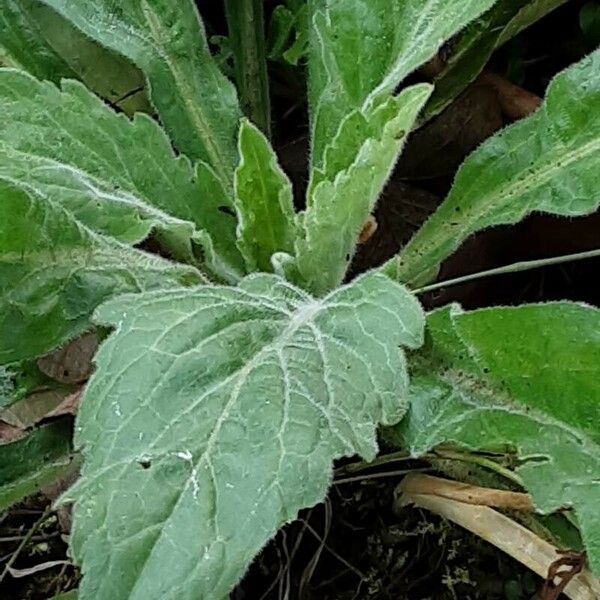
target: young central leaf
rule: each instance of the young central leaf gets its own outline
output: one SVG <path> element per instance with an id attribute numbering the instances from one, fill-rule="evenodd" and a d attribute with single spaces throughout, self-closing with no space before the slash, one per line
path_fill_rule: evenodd
<path id="1" fill-rule="evenodd" d="M 192 289 L 128 296 L 107 303 L 97 311 L 97 321 L 117 328 L 98 353 L 96 372 L 89 385 L 79 417 L 77 444 L 84 447 L 85 462 L 80 483 L 69 494 L 76 501 L 73 546 L 85 574 L 81 591 L 83 600 L 224 599 L 256 554 L 282 524 L 294 518 L 299 510 L 322 500 L 330 483 L 332 459 L 355 454 L 371 459 L 376 453 L 376 425 L 396 422 L 404 415 L 407 379 L 402 346 L 416 348 L 421 344 L 424 319 L 420 306 L 405 288 L 380 275 L 368 275 L 318 301 L 272 274 L 246 277 L 238 288 L 203 286 Z"/>
<path id="2" fill-rule="evenodd" d="M 320 169 L 326 146 L 335 135 L 343 119 L 354 110 L 368 108 L 391 92 L 413 71 L 432 57 L 443 43 L 494 4 L 493 0 L 351 0 L 310 0 L 310 22 L 309 99 L 313 129 L 312 150 L 312 165 Z"/>

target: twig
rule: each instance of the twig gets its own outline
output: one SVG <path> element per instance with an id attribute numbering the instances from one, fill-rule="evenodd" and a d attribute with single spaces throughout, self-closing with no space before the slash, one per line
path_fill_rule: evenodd
<path id="1" fill-rule="evenodd" d="M 478 465 L 482 467 L 493 471 L 521 487 L 525 487 L 523 481 L 519 475 L 495 461 L 487 457 L 476 454 L 464 452 L 459 452 L 448 450 L 439 449 L 434 451 L 433 455 L 437 458 L 451 460 L 455 460 Z"/>
<path id="2" fill-rule="evenodd" d="M 39 519 L 38 519 L 25 536 L 6 564 L 0 576 L 0 584 L 2 582 L 19 556 L 20 554 L 30 541 L 33 536 L 52 512 L 52 506 L 48 505 Z"/>

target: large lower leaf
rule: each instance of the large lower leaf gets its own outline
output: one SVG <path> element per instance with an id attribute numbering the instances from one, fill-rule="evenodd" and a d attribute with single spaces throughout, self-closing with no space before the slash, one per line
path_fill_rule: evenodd
<path id="1" fill-rule="evenodd" d="M 545 15 L 566 2 L 566 0 L 530 0 L 524 4 L 523 0 L 498 0 L 493 7 L 478 19 L 469 25 L 452 46 L 450 55 L 446 61 L 443 70 L 435 78 L 435 91 L 425 110 L 425 115 L 428 119 L 440 112 L 472 82 L 483 69 L 496 48 Z"/>
<path id="2" fill-rule="evenodd" d="M 162 243 L 176 258 L 193 261 L 194 225 L 211 237 L 216 252 L 232 271 L 243 272 L 243 262 L 235 247 L 235 219 L 231 214 L 233 205 L 209 167 L 201 163 L 195 170 L 184 157 L 176 158 L 168 140 L 158 125 L 147 116 L 138 114 L 133 120 L 117 114 L 77 82 L 64 81 L 61 89 L 48 82 L 40 82 L 22 72 L 6 69 L 0 71 L 0 177 L 14 181 L 61 204 L 89 228 L 128 243 L 137 243 L 145 238 L 154 227 L 158 230 Z"/>
<path id="3" fill-rule="evenodd" d="M 341 123 L 348 114 L 372 104 L 374 100 L 391 93 L 406 76 L 435 55 L 440 46 L 467 24 L 493 5 L 495 0 L 363 0 L 310 0 L 310 16 L 309 95 L 313 133 L 312 144 L 312 160 L 314 166 L 321 168 L 326 144 L 334 137 Z"/>
<path id="4" fill-rule="evenodd" d="M 467 159 L 459 171 L 448 197 L 399 255 L 386 265 L 385 272 L 411 285 L 423 283 L 442 261 L 454 252 L 463 240 L 478 230 L 496 225 L 516 223 L 534 210 L 564 216 L 584 215 L 595 211 L 600 202 L 600 120 L 596 117 L 600 111 L 600 50 L 559 74 L 550 85 L 545 103 L 538 112 L 506 129 L 487 141 Z"/>
<path id="5" fill-rule="evenodd" d="M 337 135 L 326 150 L 323 170 L 313 170 L 307 203 L 308 207 L 301 219 L 301 230 L 296 246 L 298 277 L 305 287 L 317 294 L 323 294 L 341 283 L 355 251 L 360 232 L 372 211 L 401 151 L 408 134 L 431 91 L 431 86 L 424 84 L 407 88 L 399 96 L 391 98 L 364 114 L 356 110 L 344 121 Z"/>
<path id="6" fill-rule="evenodd" d="M 331 479 L 331 460 L 356 453 L 371 459 L 376 453 L 376 424 L 397 422 L 405 411 L 406 371 L 401 346 L 419 347 L 424 319 L 418 303 L 403 287 L 380 275 L 368 275 L 318 301 L 274 275 L 257 275 L 243 280 L 239 287 L 208 287 L 119 298 L 98 309 L 97 322 L 117 327 L 97 354 L 97 369 L 87 389 L 78 420 L 77 446 L 83 446 L 85 459 L 81 481 L 67 496 L 76 501 L 72 546 L 85 574 L 79 596 L 85 600 L 172 600 L 223 599 L 244 572 L 254 556 L 282 524 L 294 518 L 298 510 L 322 500 Z"/>
<path id="7" fill-rule="evenodd" d="M 289 253 L 293 251 L 295 234 L 293 195 L 291 183 L 277 162 L 277 158 L 266 137 L 248 121 L 244 121 L 241 128 L 239 141 L 240 163 L 235 174 L 235 193 L 238 218 L 238 245 L 245 260 L 249 272 L 261 271 L 266 272 L 272 271 L 271 257 L 278 252 L 285 252 Z"/>
<path id="8" fill-rule="evenodd" d="M 91 327 L 90 315 L 100 303 L 118 293 L 144 291 L 150 289 L 176 287 L 201 281 L 200 273 L 193 268 L 172 263 L 164 259 L 138 251 L 109 238 L 94 233 L 80 224 L 62 207 L 50 199 L 28 194 L 0 179 L 0 364 L 12 363 L 42 355 Z"/>
<path id="9" fill-rule="evenodd" d="M 0 46 L 4 48 L 13 64 L 17 64 L 38 78 L 50 80 L 59 83 L 62 78 L 79 78 L 101 96 L 117 104 L 131 115 L 136 111 L 148 111 L 149 107 L 144 91 L 144 78 L 140 71 L 120 56 L 102 47 L 85 36 L 61 16 L 38 0 L 3 0 L 0 4 Z"/>
<path id="10" fill-rule="evenodd" d="M 31 433 L 21 440 L 5 445 L 0 445 L 0 511 L 4 512 L 8 508 L 26 497 L 39 491 L 41 487 L 50 483 L 63 476 L 73 468 L 72 463 L 71 447 L 72 427 L 68 422 L 62 421 L 45 426 Z"/>
<path id="11" fill-rule="evenodd" d="M 540 511 L 551 512 L 563 507 L 574 507 L 592 567 L 600 574 L 600 429 L 600 310 L 588 306 L 565 303 L 464 312 L 455 306 L 432 313 L 428 318 L 428 343 L 411 372 L 411 409 L 408 417 L 395 432 L 416 456 L 442 443 L 453 442 L 478 450 L 514 449 L 522 461 L 517 469 Z"/>
<path id="12" fill-rule="evenodd" d="M 199 158 L 209 163 L 218 175 L 222 185 L 230 189 L 237 160 L 236 147 L 237 131 L 241 114 L 233 85 L 227 80 L 211 57 L 202 24 L 192 0 L 97 0 L 93 2 L 66 0 L 43 0 L 94 40 L 128 58 L 143 71 L 148 81 L 151 100 L 158 111 L 162 122 L 179 149 L 193 159 Z"/>

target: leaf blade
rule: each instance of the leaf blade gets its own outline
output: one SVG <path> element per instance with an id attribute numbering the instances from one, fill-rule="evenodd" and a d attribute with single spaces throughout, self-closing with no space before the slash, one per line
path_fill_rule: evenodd
<path id="1" fill-rule="evenodd" d="M 155 122 L 145 115 L 138 115 L 132 120 L 117 114 L 76 81 L 64 81 L 61 89 L 48 82 L 40 82 L 25 73 L 9 69 L 0 69 L 0 109 L 4 116 L 0 130 L 0 177 L 13 181 L 39 194 L 56 198 L 84 224 L 99 233 L 106 234 L 126 243 L 139 243 L 155 228 L 167 250 L 178 259 L 194 262 L 193 242 L 194 226 L 213 237 L 216 250 L 239 277 L 243 268 L 240 256 L 235 254 L 235 219 L 220 210 L 220 205 L 231 206 L 231 201 L 224 192 L 216 193 L 215 175 L 207 165 L 199 164 L 195 170 L 184 157 L 176 158 L 165 134 Z"/>
<path id="2" fill-rule="evenodd" d="M 179 149 L 193 159 L 202 159 L 214 169 L 225 189 L 230 190 L 237 157 L 235 144 L 238 126 L 241 115 L 234 87 L 222 74 L 211 57 L 202 23 L 193 2 L 189 0 L 174 3 L 161 0 L 137 0 L 125 3 L 109 0 L 90 3 L 65 0 L 43 0 L 89 36 L 105 46 L 127 57 L 143 71 L 149 83 L 151 101 L 159 112 L 162 121 Z"/>
<path id="3" fill-rule="evenodd" d="M 0 510 L 4 511 L 19 501 L 36 492 L 43 486 L 54 481 L 72 469 L 71 425 L 63 421 L 47 425 L 32 432 L 23 439 L 12 443 L 0 446 Z"/>
<path id="4" fill-rule="evenodd" d="M 239 147 L 240 161 L 235 176 L 235 203 L 238 216 L 238 245 L 244 257 L 248 272 L 262 271 L 267 272 L 272 271 L 271 257 L 278 252 L 293 253 L 295 233 L 292 184 L 277 162 L 277 158 L 266 137 L 253 125 L 245 119 L 240 129 Z"/>
<path id="5" fill-rule="evenodd" d="M 600 310 L 588 306 L 563 302 L 551 304 L 489 309 L 465 312 L 455 305 L 432 313 L 428 317 L 429 344 L 411 374 L 412 401 L 408 419 L 396 429 L 396 433 L 416 456 L 442 443 L 454 442 L 475 450 L 506 451 L 507 446 L 515 449 L 520 460 L 517 470 L 541 512 L 552 512 L 564 507 L 574 507 L 593 569 L 598 572 L 600 568 L 600 522 L 596 509 L 600 486 L 597 475 L 600 471 L 600 437 L 597 426 L 600 415 L 600 334 Z"/>
<path id="6" fill-rule="evenodd" d="M 314 167 L 321 168 L 325 146 L 335 135 L 343 119 L 354 110 L 365 108 L 393 92 L 405 77 L 432 57 L 443 43 L 491 6 L 495 0 L 473 0 L 457 3 L 450 0 L 407 1 L 403 0 L 345 0 L 329 4 L 321 0 L 312 0 L 310 5 L 309 100 L 313 135 L 312 158 Z"/>
<path id="7" fill-rule="evenodd" d="M 507 128 L 487 141 L 467 159 L 459 171 L 448 197 L 402 251 L 383 267 L 386 273 L 410 285 L 417 285 L 426 281 L 424 274 L 428 275 L 470 235 L 481 229 L 497 225 L 515 223 L 534 210 L 562 216 L 587 215 L 596 209 L 600 201 L 598 194 L 600 155 L 600 129 L 595 115 L 600 108 L 600 50 L 596 52 L 559 74 L 550 85 L 545 103 L 534 115 Z"/>
<path id="8" fill-rule="evenodd" d="M 432 90 L 426 83 L 405 89 L 398 97 L 391 98 L 366 113 L 355 111 L 343 122 L 338 134 L 326 151 L 323 171 L 313 170 L 307 201 L 308 207 L 301 217 L 301 232 L 296 243 L 296 266 L 299 280 L 316 295 L 323 294 L 341 283 L 355 251 L 360 232 L 372 211 L 401 151 L 418 114 Z"/>
<path id="9" fill-rule="evenodd" d="M 0 364 L 8 364 L 37 357 L 72 339 L 91 327 L 90 316 L 98 304 L 115 294 L 155 288 L 172 287 L 202 281 L 202 275 L 192 267 L 172 263 L 164 259 L 143 253 L 86 229 L 65 210 L 45 198 L 28 194 L 19 188 L 0 180 Z"/>
<path id="10" fill-rule="evenodd" d="M 79 79 L 102 97 L 116 104 L 131 116 L 137 111 L 152 112 L 144 91 L 145 81 L 140 71 L 120 56 L 93 42 L 53 10 L 36 0 L 5 0 L 0 7 L 0 44 L 6 51 L 12 64 L 19 65 L 38 79 L 50 80 L 59 85 L 62 78 Z"/>
<path id="11" fill-rule="evenodd" d="M 425 119 L 431 118 L 438 114 L 470 84 L 484 68 L 494 50 L 559 6 L 567 0 L 533 0 L 524 4 L 521 0 L 498 0 L 493 7 L 468 26 L 452 47 L 451 54 L 445 63 L 443 70 L 434 78 L 435 90 L 425 112 Z"/>
<path id="12" fill-rule="evenodd" d="M 300 507 L 313 504 L 322 498 L 330 479 L 331 457 L 356 452 L 372 457 L 375 451 L 375 422 L 394 422 L 403 414 L 402 392 L 406 379 L 399 345 L 418 346 L 422 338 L 422 311 L 414 298 L 379 275 L 366 277 L 324 299 L 316 301 L 272 274 L 247 277 L 238 288 L 200 287 L 193 290 L 117 300 L 102 307 L 96 316 L 101 323 L 120 324 L 98 354 L 96 371 L 80 411 L 78 445 L 84 445 L 86 457 L 82 483 L 69 495 L 76 499 L 74 550 L 86 573 L 80 592 L 82 598 L 168 598 L 224 597 L 258 551 L 279 525 L 294 517 Z M 121 538 L 119 554 L 105 552 L 104 530 Z M 158 381 L 140 383 L 132 396 L 129 383 L 140 372 L 158 374 Z M 129 356 L 120 384 L 114 379 L 122 351 Z M 118 499 L 115 512 L 105 513 L 110 495 Z M 153 497 L 140 521 L 139 501 Z M 112 421 L 117 427 L 107 439 Z M 372 353 L 368 364 L 360 357 Z M 178 540 L 175 554 L 170 539 Z M 120 577 L 101 576 L 119 571 Z M 389 327 L 390 317 L 399 327 Z M 148 419 L 150 412 L 163 416 Z M 304 484 L 297 485 L 299 473 Z"/>

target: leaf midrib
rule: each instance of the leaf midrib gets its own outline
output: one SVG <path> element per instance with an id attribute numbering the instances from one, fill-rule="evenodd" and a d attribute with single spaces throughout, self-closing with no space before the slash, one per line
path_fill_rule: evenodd
<path id="1" fill-rule="evenodd" d="M 222 426 L 229 416 L 232 407 L 235 403 L 248 376 L 266 355 L 274 352 L 278 354 L 300 328 L 310 323 L 320 311 L 327 307 L 325 300 L 313 300 L 303 305 L 301 309 L 295 311 L 287 326 L 276 339 L 268 343 L 257 352 L 246 364 L 213 387 L 207 392 L 203 392 L 201 399 L 221 388 L 237 378 L 237 384 L 232 391 L 219 416 L 200 456 L 194 459 L 192 472 L 179 492 L 167 517 L 159 524 L 160 530 L 148 551 L 129 596 L 132 598 L 140 581 L 144 581 L 143 574 L 158 542 L 161 540 L 167 523 L 178 508 L 180 503 L 192 480 L 193 472 L 208 460 Z M 155 448 L 159 437 L 153 441 L 148 450 Z M 103 467 L 102 471 L 109 470 L 115 466 L 110 464 Z M 122 474 L 130 463 L 129 459 L 123 466 Z M 255 295 L 254 297 L 260 302 L 263 297 Z"/>
<path id="2" fill-rule="evenodd" d="M 194 101 L 194 90 L 192 85 L 188 83 L 188 78 L 178 65 L 178 61 L 174 58 L 167 45 L 159 46 L 152 44 L 154 52 L 163 59 L 171 73 L 176 84 L 181 91 L 181 96 L 188 113 L 195 128 L 199 133 L 200 139 L 210 158 L 211 165 L 226 189 L 231 189 L 231 178 L 228 171 L 225 167 L 228 163 L 225 152 L 223 152 L 202 109 L 201 104 Z M 160 21 L 146 0 L 144 0 L 142 6 L 142 12 L 154 40 L 159 41 L 164 37 Z"/>
<path id="3" fill-rule="evenodd" d="M 477 223 L 489 216 L 495 209 L 504 208 L 510 199 L 531 193 L 549 181 L 553 176 L 573 163 L 586 158 L 591 154 L 600 150 L 600 138 L 596 138 L 566 154 L 553 153 L 548 161 L 528 177 L 513 180 L 499 195 L 494 194 L 498 189 L 489 192 L 477 205 L 477 209 L 470 212 L 460 228 L 444 227 L 438 227 L 438 221 L 447 221 L 447 212 L 456 205 L 456 201 L 446 206 L 444 211 L 435 213 L 426 223 L 424 227 L 396 258 L 392 259 L 400 269 L 407 269 L 414 273 L 415 268 L 410 261 L 404 262 L 406 257 L 416 256 L 417 264 L 421 263 L 420 270 L 424 271 L 440 264 L 436 258 L 435 264 L 429 264 L 428 257 L 437 253 L 446 244 L 455 239 L 460 243 L 478 227 Z M 537 209 L 529 204 L 522 207 L 526 214 Z M 432 227 L 439 234 L 430 239 L 427 230 Z M 543 209 L 539 209 L 545 212 L 552 212 Z M 559 148 L 563 151 L 564 147 Z"/>

